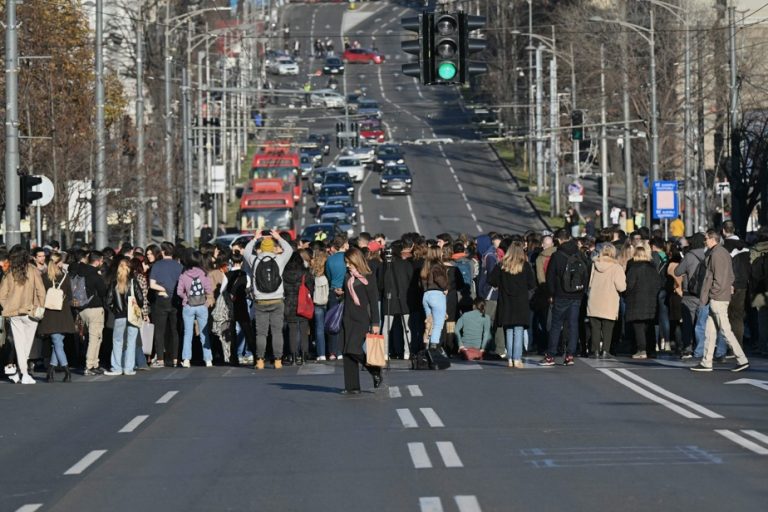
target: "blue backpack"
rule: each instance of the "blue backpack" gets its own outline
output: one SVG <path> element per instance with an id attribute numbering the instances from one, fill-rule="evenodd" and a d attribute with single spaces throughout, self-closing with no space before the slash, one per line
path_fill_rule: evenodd
<path id="1" fill-rule="evenodd" d="M 454 264 L 461 274 L 465 287 L 471 291 L 473 288 L 473 279 L 472 275 L 473 271 L 472 264 L 470 260 L 466 258 L 460 258 L 462 259 L 455 260 Z"/>

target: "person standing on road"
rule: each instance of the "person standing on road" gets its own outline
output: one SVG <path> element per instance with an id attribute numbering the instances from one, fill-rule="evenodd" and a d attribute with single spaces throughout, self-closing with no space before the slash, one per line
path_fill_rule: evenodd
<path id="1" fill-rule="evenodd" d="M 487 280 L 490 273 L 496 266 L 500 258 L 498 249 L 502 240 L 501 236 L 495 233 L 491 233 L 488 235 L 483 235 L 477 238 L 477 250 L 480 260 L 480 264 L 479 273 L 477 279 L 477 296 L 486 300 L 486 313 L 491 316 L 494 346 L 493 351 L 500 356 L 506 358 L 503 337 L 495 321 L 498 295 L 498 290 L 488 284 Z"/>
<path id="2" fill-rule="evenodd" d="M 423 291 L 423 305 L 426 317 L 425 332 L 425 338 L 429 335 L 429 348 L 436 348 L 440 342 L 443 326 L 445 325 L 447 308 L 447 296 L 449 284 L 446 268 L 441 261 L 442 251 L 436 247 L 430 247 L 420 273 L 420 277 Z"/>
<path id="3" fill-rule="evenodd" d="M 728 308 L 729 320 L 736 338 L 740 345 L 743 345 L 743 339 L 746 315 L 746 309 L 747 293 L 751 268 L 750 261 L 750 252 L 745 242 L 740 239 L 736 234 L 735 224 L 730 220 L 723 223 L 722 229 L 723 245 L 730 253 L 732 260 L 734 276 L 733 293 Z"/>
<path id="4" fill-rule="evenodd" d="M 28 374 L 28 361 L 38 324 L 39 323 L 28 316 L 45 303 L 45 288 L 40 273 L 34 265 L 30 264 L 30 256 L 28 251 L 20 245 L 16 245 L 9 252 L 10 267 L 9 272 L 5 277 L 0 285 L 0 304 L 5 318 L 10 318 L 11 329 L 13 336 L 18 370 L 22 375 L 14 374 L 8 376 L 14 383 L 35 384 L 35 380 Z"/>
<path id="5" fill-rule="evenodd" d="M 308 267 L 309 255 L 306 250 L 297 250 L 288 261 L 282 275 L 285 295 L 285 309 L 284 314 L 288 332 L 290 353 L 287 360 L 297 365 L 303 365 L 309 356 L 309 339 L 310 321 L 298 314 L 299 297 L 302 283 L 308 288 L 311 295 L 314 290 L 314 279 Z"/>
<path id="6" fill-rule="evenodd" d="M 532 299 L 531 304 L 533 310 L 532 321 L 533 325 L 532 334 L 533 345 L 539 355 L 544 355 L 548 344 L 548 329 L 547 325 L 551 306 L 550 301 L 551 296 L 547 285 L 546 278 L 547 272 L 552 256 L 557 250 L 554 244 L 554 240 L 552 234 L 547 234 L 542 237 L 541 245 L 542 249 L 535 258 L 535 268 L 537 283 L 537 288 Z"/>
<path id="7" fill-rule="evenodd" d="M 343 235 L 338 235 L 333 238 L 330 248 L 330 253 L 325 265 L 325 271 L 329 284 L 330 290 L 327 308 L 329 310 L 344 299 L 344 279 L 346 271 L 344 253 L 349 247 L 348 238 Z M 339 357 L 342 357 L 340 338 L 340 334 L 334 334 L 328 333 L 328 350 L 330 353 L 329 360 L 335 360 Z"/>
<path id="8" fill-rule="evenodd" d="M 330 292 L 329 282 L 325 274 L 325 266 L 327 259 L 327 254 L 322 247 L 313 251 L 310 267 L 311 272 L 315 285 L 313 293 L 314 313 L 314 333 L 318 362 L 326 361 L 327 354 L 326 353 L 325 319 Z"/>
<path id="9" fill-rule="evenodd" d="M 524 333 L 530 321 L 530 313 L 529 298 L 530 294 L 536 287 L 536 281 L 534 273 L 527 259 L 521 244 L 513 243 L 507 250 L 499 265 L 489 274 L 488 283 L 498 289 L 497 323 L 504 328 L 506 336 L 506 352 L 508 356 L 508 367 L 525 368 L 522 360 Z"/>
<path id="10" fill-rule="evenodd" d="M 751 250 L 750 255 L 750 278 L 751 306 L 756 310 L 758 333 L 753 333 L 751 338 L 754 349 L 760 351 L 764 355 L 768 355 L 768 227 L 763 227 L 757 234 L 757 242 Z"/>
<path id="11" fill-rule="evenodd" d="M 262 231 L 245 246 L 244 257 L 246 262 L 253 273 L 253 288 L 256 329 L 257 369 L 264 369 L 264 359 L 266 350 L 267 338 L 271 330 L 273 356 L 275 369 L 282 368 L 283 343 L 284 301 L 284 290 L 282 276 L 284 270 L 294 251 L 290 244 L 284 240 L 278 231 L 272 230 L 267 237 Z M 257 253 L 253 252 L 256 242 L 260 242 Z M 276 241 L 282 252 L 277 252 Z"/>
<path id="12" fill-rule="evenodd" d="M 117 256 L 117 263 L 114 277 L 108 290 L 107 299 L 107 305 L 114 316 L 113 339 L 111 362 L 111 369 L 103 374 L 113 376 L 123 375 L 130 376 L 135 375 L 135 359 L 136 342 L 139 331 L 138 326 L 128 323 L 129 298 L 133 297 L 139 307 L 143 307 L 143 295 L 140 287 L 133 275 L 128 258 L 121 256 Z"/>
<path id="13" fill-rule="evenodd" d="M 701 304 L 709 304 L 709 314 L 706 325 L 706 335 L 702 360 L 697 366 L 690 368 L 694 371 L 705 372 L 712 371 L 712 361 L 717 335 L 721 332 L 736 357 L 737 364 L 731 371 L 738 372 L 745 370 L 749 367 L 749 362 L 731 328 L 728 313 L 728 305 L 733 293 L 734 275 L 731 257 L 727 249 L 721 245 L 721 235 L 716 231 L 711 229 L 706 232 L 706 244 L 708 251 L 706 258 L 706 274 L 702 287 L 700 298 Z"/>
<path id="14" fill-rule="evenodd" d="M 176 289 L 176 294 L 181 299 L 184 331 L 183 335 L 182 356 L 182 367 L 189 368 L 192 354 L 192 341 L 194 333 L 194 324 L 197 323 L 205 367 L 212 367 L 212 354 L 208 326 L 209 312 L 208 307 L 212 301 L 213 293 L 213 287 L 210 279 L 203 268 L 202 255 L 199 251 L 190 251 L 185 255 L 185 270 L 179 277 Z"/>
<path id="15" fill-rule="evenodd" d="M 348 273 L 345 279 L 344 311 L 342 320 L 344 364 L 344 389 L 341 394 L 360 394 L 359 376 L 360 372 L 359 365 L 363 365 L 373 377 L 374 388 L 379 388 L 382 382 L 381 368 L 367 365 L 363 345 L 368 331 L 378 335 L 380 322 L 378 291 L 375 278 L 369 267 L 361 250 L 355 247 L 351 247 L 343 254 Z"/>
<path id="16" fill-rule="evenodd" d="M 175 294 L 179 278 L 183 270 L 182 265 L 174 259 L 174 245 L 167 241 L 161 243 L 161 249 L 162 259 L 154 261 L 150 270 L 150 290 L 155 291 L 155 300 L 152 310 L 152 319 L 155 325 L 154 345 L 155 351 L 155 359 L 151 367 L 164 367 L 167 361 L 171 361 L 172 368 L 178 365 L 178 312 Z"/>
<path id="17" fill-rule="evenodd" d="M 391 245 L 390 250 L 385 256 L 385 261 L 379 270 L 382 293 L 383 332 L 385 347 L 385 353 L 389 356 L 395 356 L 395 351 L 391 345 L 392 335 L 392 329 L 396 318 L 400 316 L 404 337 L 403 356 L 406 360 L 410 358 L 411 348 L 408 342 L 410 339 L 408 335 L 410 312 L 407 294 L 414 272 L 413 265 L 403 255 L 403 242 L 397 239 Z"/>
<path id="18" fill-rule="evenodd" d="M 632 263 L 628 265 L 626 275 L 626 307 L 625 320 L 633 326 L 636 350 L 632 357 L 634 359 L 656 358 L 656 348 L 654 327 L 658 304 L 657 297 L 663 283 L 662 279 L 652 261 L 650 247 L 644 242 L 634 247 Z"/>
<path id="19" fill-rule="evenodd" d="M 598 257 L 593 266 L 590 279 L 587 309 L 587 316 L 590 320 L 591 330 L 591 358 L 609 358 L 614 326 L 619 314 L 620 294 L 626 290 L 626 277 L 623 267 L 616 261 L 616 249 L 611 243 L 603 243 L 600 247 Z"/>
<path id="20" fill-rule="evenodd" d="M 74 273 L 84 278 L 85 288 L 85 293 L 88 298 L 87 304 L 80 310 L 79 316 L 84 325 L 88 330 L 88 342 L 84 375 L 99 375 L 104 371 L 99 364 L 99 354 L 101 346 L 105 322 L 105 304 L 107 289 L 104 279 L 99 272 L 104 262 L 104 254 L 98 251 L 91 251 L 87 256 L 87 260 L 77 265 Z"/>
<path id="21" fill-rule="evenodd" d="M 66 354 L 64 348 L 64 341 L 67 334 L 77 333 L 71 308 L 71 282 L 64 268 L 64 262 L 60 253 L 56 252 L 51 254 L 47 272 L 42 275 L 43 281 L 46 291 L 52 287 L 60 289 L 63 294 L 62 308 L 58 310 L 46 309 L 45 315 L 38 326 L 36 334 L 40 336 L 50 335 L 52 346 L 52 352 L 47 375 L 48 382 L 53 382 L 55 370 L 59 368 L 65 372 L 64 382 L 71 382 L 71 375 Z"/>

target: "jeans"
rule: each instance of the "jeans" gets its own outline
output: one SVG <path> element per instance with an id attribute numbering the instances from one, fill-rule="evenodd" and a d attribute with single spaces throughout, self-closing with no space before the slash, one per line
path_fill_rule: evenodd
<path id="1" fill-rule="evenodd" d="M 182 360 L 189 360 L 192 356 L 192 341 L 194 330 L 194 321 L 197 320 L 200 339 L 203 352 L 203 357 L 206 362 L 212 361 L 212 354 L 206 328 L 208 321 L 208 309 L 206 305 L 194 306 L 185 305 L 183 308 L 182 314 L 184 327 L 184 331 L 182 353 Z"/>
<path id="2" fill-rule="evenodd" d="M 715 351 L 715 338 L 721 335 L 725 338 L 727 344 L 732 350 L 736 358 L 738 364 L 746 364 L 748 360 L 734 334 L 731 328 L 728 313 L 728 306 L 729 302 L 711 300 L 709 306 L 709 313 L 706 322 L 706 338 L 701 365 L 711 367 L 712 363 L 712 356 Z"/>
<path id="3" fill-rule="evenodd" d="M 522 360 L 523 344 L 525 328 L 522 326 L 505 327 L 506 339 L 506 349 L 508 357 L 515 361 Z"/>
<path id="4" fill-rule="evenodd" d="M 64 348 L 64 343 L 65 335 L 61 333 L 54 333 L 50 335 L 53 349 L 50 361 L 50 366 L 69 366 Z"/>
<path id="5" fill-rule="evenodd" d="M 555 298 L 552 307 L 552 313 L 551 326 L 549 334 L 549 342 L 546 354 L 553 357 L 557 352 L 560 336 L 564 326 L 567 324 L 568 337 L 566 347 L 566 355 L 571 356 L 576 352 L 578 344 L 579 332 L 579 327 L 578 323 L 581 303 L 581 299 Z"/>
<path id="6" fill-rule="evenodd" d="M 667 303 L 667 290 L 662 289 L 657 297 L 658 305 L 657 309 L 658 311 L 658 339 L 662 339 L 666 342 L 670 342 L 670 324 L 669 311 Z"/>
<path id="7" fill-rule="evenodd" d="M 694 358 L 702 358 L 705 350 L 706 328 L 710 312 L 710 304 L 705 305 L 699 305 L 696 315 L 695 332 L 696 345 L 693 354 Z M 718 331 L 715 352 L 715 357 L 719 358 L 725 355 L 727 351 L 726 341 L 721 332 Z"/>
<path id="8" fill-rule="evenodd" d="M 429 341 L 430 345 L 435 345 L 439 344 L 446 317 L 447 306 L 446 301 L 446 296 L 441 290 L 431 290 L 424 293 L 423 300 L 423 305 L 425 313 L 429 318 L 431 314 L 433 322 Z"/>
<path id="9" fill-rule="evenodd" d="M 235 337 L 237 342 L 236 355 L 239 358 L 244 357 L 248 358 L 253 356 L 253 354 L 250 343 L 248 343 L 248 337 L 247 330 L 251 327 L 248 325 L 247 327 L 245 323 L 235 322 Z M 242 321 L 250 323 L 250 320 L 244 320 Z"/>
<path id="10" fill-rule="evenodd" d="M 135 364 L 135 359 L 136 341 L 139 332 L 137 327 L 132 325 L 127 322 L 127 318 L 115 318 L 113 332 L 113 344 L 111 360 L 111 370 L 117 372 L 121 372 L 129 374 L 134 372 Z"/>
<path id="11" fill-rule="evenodd" d="M 324 305 L 315 305 L 314 312 L 314 328 L 317 357 L 326 357 L 325 322 L 325 315 L 328 308 Z"/>
<path id="12" fill-rule="evenodd" d="M 284 311 L 284 304 L 282 301 L 274 304 L 260 304 L 257 302 L 255 306 L 256 333 L 256 344 L 257 358 L 262 359 L 265 357 L 267 337 L 271 329 L 273 355 L 276 361 L 281 359 L 283 354 L 283 333 Z"/>

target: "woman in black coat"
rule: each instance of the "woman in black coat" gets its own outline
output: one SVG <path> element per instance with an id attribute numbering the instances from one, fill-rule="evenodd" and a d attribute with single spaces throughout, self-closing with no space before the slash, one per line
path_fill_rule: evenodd
<path id="1" fill-rule="evenodd" d="M 63 306 L 61 310 L 46 309 L 45 313 L 37 328 L 36 334 L 40 336 L 50 335 L 53 349 L 47 375 L 47 382 L 53 382 L 55 369 L 59 367 L 65 372 L 64 382 L 71 382 L 71 376 L 64 347 L 65 336 L 77 332 L 71 307 L 71 284 L 68 276 L 64 269 L 61 253 L 52 253 L 48 265 L 47 273 L 42 274 L 43 283 L 47 291 L 51 286 L 61 289 L 63 293 Z"/>
<path id="2" fill-rule="evenodd" d="M 284 315 L 288 330 L 289 351 L 283 358 L 283 364 L 290 364 L 295 361 L 296 365 L 302 365 L 309 352 L 309 319 L 297 314 L 299 295 L 302 279 L 312 295 L 314 289 L 314 279 L 309 269 L 309 253 L 303 249 L 293 253 L 286 266 L 282 275 L 284 290 Z M 299 352 L 299 343 L 302 347 Z"/>
<path id="3" fill-rule="evenodd" d="M 657 297 L 663 283 L 662 279 L 651 261 L 651 252 L 648 246 L 640 245 L 635 248 L 631 264 L 627 264 L 627 285 L 625 295 L 626 308 L 625 313 L 625 318 L 633 327 L 637 349 L 632 359 L 644 359 L 656 356 L 655 331 L 654 327 L 657 310 Z"/>
<path id="4" fill-rule="evenodd" d="M 529 293 L 536 288 L 536 278 L 521 246 L 517 244 L 512 244 L 507 251 L 501 261 L 491 272 L 488 277 L 488 283 L 498 289 L 498 301 L 496 313 L 496 324 L 504 328 L 506 336 L 506 346 L 508 357 L 508 367 L 524 368 L 522 359 L 524 332 L 529 324 L 530 317 Z"/>
<path id="5" fill-rule="evenodd" d="M 360 394 L 359 368 L 360 363 L 372 374 L 374 388 L 380 387 L 382 381 L 381 368 L 368 366 L 363 348 L 363 344 L 368 332 L 379 333 L 380 322 L 378 292 L 375 278 L 368 265 L 362 252 L 357 248 L 351 247 L 345 253 L 344 257 L 348 270 L 345 280 L 344 309 L 342 321 L 343 341 L 343 357 L 345 390 L 341 394 Z"/>

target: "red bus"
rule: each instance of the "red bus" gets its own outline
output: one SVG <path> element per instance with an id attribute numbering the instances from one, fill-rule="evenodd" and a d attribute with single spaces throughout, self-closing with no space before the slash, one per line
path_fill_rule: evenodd
<path id="1" fill-rule="evenodd" d="M 290 166 L 255 166 L 251 168 L 249 179 L 252 180 L 281 179 L 292 188 L 293 196 L 293 201 L 298 202 L 301 198 L 302 191 L 298 168 Z"/>
<path id="2" fill-rule="evenodd" d="M 295 205 L 291 193 L 280 192 L 254 193 L 250 192 L 243 195 L 240 202 L 239 223 L 239 229 L 244 233 L 257 232 L 263 230 L 287 231 L 295 239 L 296 230 L 293 210 Z"/>

